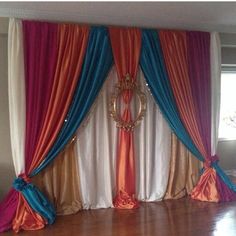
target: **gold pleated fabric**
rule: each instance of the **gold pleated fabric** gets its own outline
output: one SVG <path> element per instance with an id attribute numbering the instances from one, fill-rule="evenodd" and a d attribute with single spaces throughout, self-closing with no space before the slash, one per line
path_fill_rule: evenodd
<path id="1" fill-rule="evenodd" d="M 202 167 L 202 163 L 192 154 L 187 149 L 177 137 L 174 133 L 172 133 L 171 142 L 171 155 L 170 170 L 168 184 L 166 193 L 163 199 L 178 199 L 190 194 L 192 190 L 196 185 L 200 177 L 200 173 L 199 172 Z"/>
<path id="2" fill-rule="evenodd" d="M 78 172 L 78 168 L 75 155 L 75 142 L 71 142 L 48 167 L 41 172 L 32 179 L 33 183 L 46 195 L 53 204 L 56 209 L 57 215 L 65 215 L 77 213 L 82 207 L 80 193 L 80 184 Z"/>

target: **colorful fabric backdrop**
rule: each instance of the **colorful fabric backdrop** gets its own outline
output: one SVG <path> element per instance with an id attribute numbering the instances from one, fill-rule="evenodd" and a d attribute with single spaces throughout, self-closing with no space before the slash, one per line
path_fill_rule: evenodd
<path id="1" fill-rule="evenodd" d="M 119 80 L 123 80 L 128 73 L 132 80 L 136 81 L 139 64 L 155 101 L 171 129 L 184 144 L 200 161 L 204 162 L 204 169 L 199 181 L 190 195 L 194 199 L 215 202 L 235 200 L 236 187 L 225 174 L 218 164 L 219 159 L 215 153 L 219 103 L 212 98 L 217 97 L 219 87 L 219 62 L 217 52 L 219 47 L 217 35 L 204 32 L 135 29 L 137 28 L 95 27 L 83 26 L 75 24 L 62 24 L 11 19 L 9 26 L 9 90 L 10 112 L 11 138 L 13 158 L 17 177 L 13 183 L 13 187 L 0 205 L 0 233 L 12 228 L 16 232 L 22 229 L 27 230 L 36 230 L 54 222 L 56 214 L 53 205 L 41 191 L 31 182 L 31 178 L 40 172 L 53 161 L 72 139 L 86 117 L 96 99 L 113 64 L 113 56 Z M 135 138 L 138 132 L 119 130 L 118 141 L 115 189 L 116 196 L 110 191 L 109 195 L 114 197 L 114 207 L 125 209 L 135 208 L 139 206 L 137 198 L 135 171 L 136 167 Z M 126 121 L 132 120 L 131 105 L 133 95 L 129 90 L 122 95 L 125 108 L 122 118 Z M 148 139 L 154 139 L 150 132 Z M 90 172 L 96 167 L 91 165 Z M 166 157 L 167 166 L 170 159 Z M 103 145 L 96 147 L 97 151 Z M 148 185 L 153 180 L 149 178 Z M 167 180 L 163 184 L 167 187 Z"/>

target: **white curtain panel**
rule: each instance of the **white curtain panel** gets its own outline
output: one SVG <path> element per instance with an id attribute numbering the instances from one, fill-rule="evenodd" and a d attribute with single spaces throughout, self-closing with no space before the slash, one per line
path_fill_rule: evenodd
<path id="1" fill-rule="evenodd" d="M 116 154 L 117 130 L 114 122 L 109 116 L 108 105 L 109 99 L 116 81 L 116 71 L 112 69 L 94 105 L 91 110 L 88 118 L 83 123 L 77 134 L 77 147 L 81 190 L 83 208 L 87 209 L 92 208 L 105 208 L 113 206 L 112 201 L 115 191 L 115 168 Z"/>
<path id="2" fill-rule="evenodd" d="M 113 67 L 96 101 L 94 106 L 91 110 L 89 116 L 78 131 L 77 136 L 77 152 L 83 208 L 87 209 L 92 208 L 105 208 L 114 206 L 112 202 L 115 195 L 116 179 L 116 169 L 117 139 L 118 131 L 115 123 L 109 115 L 108 105 L 115 84 L 118 80 L 115 68 Z M 149 91 L 142 73 L 140 71 L 137 80 L 140 84 L 141 90 L 147 95 L 147 111 L 145 116 L 140 125 L 136 127 L 134 137 L 135 141 L 136 189 L 136 194 L 138 199 L 144 201 L 154 201 L 161 200 L 165 193 L 168 181 L 171 145 L 171 132 L 168 126 L 164 120 Z M 135 109 L 133 109 L 132 113 L 135 113 Z"/>
<path id="3" fill-rule="evenodd" d="M 211 117 L 211 147 L 212 155 L 215 155 L 217 150 L 218 138 L 219 123 L 220 113 L 220 100 L 221 78 L 221 45 L 220 40 L 219 33 L 213 32 L 211 34 L 211 46 L 210 50 L 211 68 Z"/>
<path id="4" fill-rule="evenodd" d="M 23 40 L 22 25 L 21 20 L 11 19 L 9 20 L 8 43 L 8 81 L 9 103 L 10 131 L 12 153 L 14 166 L 16 174 L 17 175 L 24 172 L 24 165 L 25 167 L 24 159 L 25 137 L 25 110 L 26 112 L 25 103 L 25 86 L 24 63 Z"/>
<path id="5" fill-rule="evenodd" d="M 155 201 L 160 200 L 163 198 L 167 188 L 170 164 L 171 148 L 171 131 L 154 100 L 147 86 L 143 75 L 141 71 L 139 80 L 141 89 L 145 94 L 147 99 L 147 110 L 144 118 L 139 126 L 135 128 L 134 134 L 135 144 L 136 158 L 137 156 L 136 165 L 136 188 L 137 198 L 142 201 Z"/>

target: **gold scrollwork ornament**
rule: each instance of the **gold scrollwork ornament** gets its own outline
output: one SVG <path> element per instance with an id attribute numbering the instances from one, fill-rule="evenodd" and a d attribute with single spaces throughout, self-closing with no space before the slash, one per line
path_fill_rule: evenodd
<path id="1" fill-rule="evenodd" d="M 111 97 L 109 105 L 109 111 L 110 115 L 114 120 L 116 122 L 116 126 L 119 128 L 123 129 L 126 131 L 133 131 L 134 128 L 140 123 L 144 116 L 146 111 L 146 96 L 140 89 L 135 82 L 131 79 L 129 74 L 127 74 L 124 80 L 120 80 L 115 86 L 115 90 Z M 138 114 L 135 119 L 129 122 L 124 121 L 118 113 L 117 102 L 119 98 L 125 91 L 129 91 L 129 90 L 136 94 L 139 100 L 139 105 Z"/>

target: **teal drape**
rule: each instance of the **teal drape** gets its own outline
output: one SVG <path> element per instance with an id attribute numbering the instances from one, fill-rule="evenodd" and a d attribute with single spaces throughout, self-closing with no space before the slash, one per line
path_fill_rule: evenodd
<path id="1" fill-rule="evenodd" d="M 64 147 L 73 136 L 76 131 L 85 117 L 91 107 L 97 96 L 113 63 L 112 49 L 111 48 L 108 31 L 105 27 L 92 27 L 90 31 L 89 39 L 84 61 L 80 78 L 66 119 L 57 139 L 54 144 L 52 148 L 40 166 L 31 173 L 31 177 L 35 175 L 48 165 L 58 154 Z"/>
<path id="2" fill-rule="evenodd" d="M 52 224 L 55 220 L 56 215 L 55 210 L 51 203 L 49 201 L 44 195 L 36 186 L 31 183 L 27 183 L 23 178 L 19 177 L 13 182 L 13 186 L 16 190 L 21 192 L 27 201 L 34 210 L 47 220 L 48 224 Z"/>
<path id="3" fill-rule="evenodd" d="M 166 69 L 160 43 L 160 40 L 157 31 L 145 29 L 146 30 L 142 30 L 142 47 L 141 51 L 140 64 L 145 77 L 152 94 L 162 113 L 168 123 L 173 131 L 177 136 L 183 143 L 199 160 L 204 161 L 203 157 L 201 155 L 193 143 L 184 126 L 180 119 L 178 110 L 174 99 L 173 94 Z"/>

